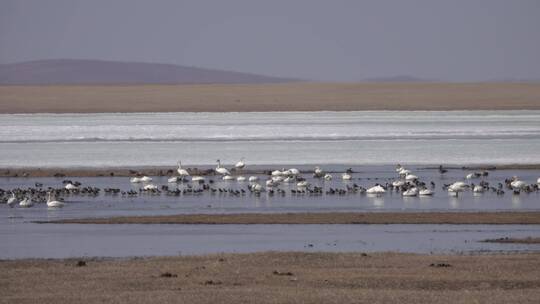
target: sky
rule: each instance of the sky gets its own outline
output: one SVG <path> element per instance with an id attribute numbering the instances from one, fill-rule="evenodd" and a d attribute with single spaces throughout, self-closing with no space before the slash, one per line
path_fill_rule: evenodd
<path id="1" fill-rule="evenodd" d="M 325 0 L 214 0 L 88 0 L 0 0 L 0 63 L 11 63 L 31 60 L 68 58 L 79 59 L 94 59 L 168 63 L 322 81 L 359 81 L 367 78 L 406 75 L 430 79 L 454 81 L 479 81 L 499 79 L 540 79 L 540 0 L 376 0 L 368 1 Z"/>

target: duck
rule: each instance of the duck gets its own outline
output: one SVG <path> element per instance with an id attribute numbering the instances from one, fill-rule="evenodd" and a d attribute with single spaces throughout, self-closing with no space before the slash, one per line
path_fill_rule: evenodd
<path id="1" fill-rule="evenodd" d="M 49 192 L 48 196 L 47 203 L 46 203 L 49 208 L 60 208 L 64 207 L 65 203 L 57 200 L 52 200 L 51 193 Z"/>

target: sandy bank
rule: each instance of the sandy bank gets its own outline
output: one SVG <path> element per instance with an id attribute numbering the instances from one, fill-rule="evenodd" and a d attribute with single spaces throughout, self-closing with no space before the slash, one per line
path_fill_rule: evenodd
<path id="1" fill-rule="evenodd" d="M 513 254 L 478 256 L 439 256 L 387 253 L 366 254 L 358 253 L 303 253 L 271 252 L 266 253 L 134 259 L 68 260 L 28 260 L 0 261 L 0 303 L 24 302 L 57 303 L 101 303 L 106 302 L 127 303 L 346 303 L 540 303 L 540 254 Z"/>
<path id="2" fill-rule="evenodd" d="M 540 109 L 540 84 L 530 83 L 333 83 L 289 83 L 283 84 L 249 85 L 155 85 L 91 86 L 0 86 L 0 113 L 38 113 L 42 112 L 65 113 L 126 112 L 206 112 L 285 111 L 325 111 L 398 110 L 497 110 Z"/>
<path id="3" fill-rule="evenodd" d="M 263 213 L 223 214 L 187 214 L 156 216 L 134 216 L 103 218 L 71 219 L 43 222 L 42 223 L 87 224 L 540 224 L 540 212 L 373 212 L 359 213 L 325 212 L 323 213 Z"/>

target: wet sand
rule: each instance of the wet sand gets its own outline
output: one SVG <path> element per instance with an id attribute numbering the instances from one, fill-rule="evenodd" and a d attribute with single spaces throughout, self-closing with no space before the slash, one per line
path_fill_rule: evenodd
<path id="1" fill-rule="evenodd" d="M 540 109 L 540 84 L 532 83 L 290 83 L 286 84 L 242 85 L 168 85 L 68 86 L 0 86 L 0 113 L 86 113 L 109 112 L 225 112 L 270 111 L 326 111 L 397 110 L 491 110 Z"/>
<path id="2" fill-rule="evenodd" d="M 374 224 L 540 224 L 540 212 L 370 212 L 364 213 L 352 212 L 348 213 L 342 212 L 323 212 L 319 213 L 263 213 L 223 214 L 186 214 L 155 216 L 131 216 L 102 218 L 70 219 L 47 221 L 38 221 L 37 223 L 87 224 Z"/>
<path id="3" fill-rule="evenodd" d="M 176 165 L 169 166 L 161 166 L 121 167 L 109 167 L 95 168 L 91 167 L 40 168 L 31 167 L 23 168 L 0 168 L 0 177 L 79 177 L 130 176 L 142 175 L 153 176 L 171 176 L 176 175 Z M 540 170 L 540 164 L 506 164 L 502 165 L 457 166 L 450 166 L 444 165 L 444 169 L 471 170 Z M 185 167 L 191 175 L 200 175 L 202 176 L 215 175 L 214 165 Z M 241 171 L 242 175 L 269 174 L 271 171 L 282 167 L 281 165 L 269 166 L 258 166 L 258 169 L 245 169 Z M 420 169 L 424 168 L 429 169 L 438 169 L 438 166 L 419 166 Z M 305 174 L 312 174 L 313 170 L 301 170 Z M 231 173 L 235 173 L 234 169 L 230 169 Z M 227 164 L 226 168 L 233 165 Z M 336 172 L 328 171 L 331 174 Z"/>
<path id="4" fill-rule="evenodd" d="M 512 238 L 507 237 L 503 238 L 491 239 L 484 240 L 484 242 L 491 243 L 501 243 L 506 244 L 504 243 L 513 244 L 540 244 L 540 237 L 536 237 L 518 238 Z"/>
<path id="5" fill-rule="evenodd" d="M 118 303 L 349 303 L 534 303 L 540 302 L 540 254 L 508 254 L 461 256 L 457 255 L 423 255 L 388 253 L 318 253 L 267 252 L 250 254 L 233 254 L 156 258 L 68 260 L 22 260 L 0 261 L 0 303 L 74 303 L 78 302 L 91 303 L 113 302 Z"/>

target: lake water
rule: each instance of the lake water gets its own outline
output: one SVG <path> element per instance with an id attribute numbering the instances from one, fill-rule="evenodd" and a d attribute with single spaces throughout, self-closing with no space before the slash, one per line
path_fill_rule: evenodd
<path id="1" fill-rule="evenodd" d="M 87 114 L 0 114 L 0 167 L 44 167 L 159 166 L 175 164 L 180 158 L 185 164 L 196 165 L 213 164 L 218 158 L 227 163 L 234 163 L 243 155 L 249 165 L 266 164 L 276 165 L 295 164 L 340 164 L 363 165 L 406 163 L 411 164 L 495 164 L 540 163 L 540 111 L 364 111 L 360 112 L 281 112 L 247 113 L 128 113 Z"/>

